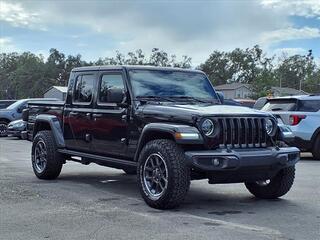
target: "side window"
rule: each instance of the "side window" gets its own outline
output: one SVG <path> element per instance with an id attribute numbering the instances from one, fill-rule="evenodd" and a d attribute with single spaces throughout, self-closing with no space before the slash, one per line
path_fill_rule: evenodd
<path id="1" fill-rule="evenodd" d="M 124 84 L 122 76 L 119 72 L 118 74 L 115 73 L 111 74 L 108 74 L 102 75 L 101 81 L 100 82 L 98 99 L 100 103 L 112 103 L 112 101 L 110 99 L 111 90 L 120 91 L 124 92 Z"/>
<path id="2" fill-rule="evenodd" d="M 74 102 L 85 103 L 90 103 L 92 99 L 93 92 L 93 88 L 95 76 L 93 75 L 79 75 L 76 80 L 75 88 L 74 93 Z"/>
<path id="3" fill-rule="evenodd" d="M 316 112 L 320 110 L 320 100 L 307 100 L 305 101 L 300 101 L 299 111 L 306 112 Z"/>

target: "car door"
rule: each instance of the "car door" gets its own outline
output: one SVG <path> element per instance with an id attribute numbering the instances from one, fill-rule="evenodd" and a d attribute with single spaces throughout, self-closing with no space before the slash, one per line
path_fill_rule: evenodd
<path id="1" fill-rule="evenodd" d="M 92 111 L 94 95 L 94 91 L 96 75 L 96 72 L 83 72 L 81 73 L 76 73 L 72 92 L 71 101 L 67 101 L 64 114 L 64 135 L 67 149 L 71 149 L 86 152 L 91 152 L 92 134 Z"/>
<path id="2" fill-rule="evenodd" d="M 124 72 L 120 71 L 104 71 L 99 73 L 98 82 L 98 92 L 96 101 L 96 105 L 93 111 L 93 148 L 96 153 L 108 156 L 125 156 L 127 151 L 127 140 L 128 122 L 127 120 L 128 110 L 126 106 L 120 106 L 111 100 L 110 99 L 111 89 L 126 92 L 124 77 Z"/>

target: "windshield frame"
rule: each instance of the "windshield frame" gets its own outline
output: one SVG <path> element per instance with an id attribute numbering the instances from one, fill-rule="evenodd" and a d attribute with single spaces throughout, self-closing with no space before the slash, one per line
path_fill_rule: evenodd
<path id="1" fill-rule="evenodd" d="M 137 96 L 134 90 L 133 83 L 132 85 L 133 80 L 131 78 L 130 72 L 133 71 L 139 71 L 152 72 L 150 71 L 159 72 L 172 72 L 191 73 L 198 74 L 203 76 L 204 78 L 209 84 L 213 92 L 213 94 L 212 99 L 208 98 L 199 98 L 202 101 L 193 101 L 199 103 L 203 101 L 210 103 L 216 103 L 214 104 L 220 103 L 221 105 L 221 102 L 217 93 L 212 83 L 208 78 L 206 74 L 200 71 L 184 69 L 178 69 L 174 68 L 170 69 L 151 69 L 145 68 L 147 69 L 135 68 L 131 68 L 127 70 L 127 77 L 129 85 L 131 90 L 132 100 L 135 102 L 139 102 L 142 100 L 138 98 L 143 98 L 143 96 Z M 158 95 L 159 97 L 158 102 L 161 97 L 168 98 L 173 97 L 171 98 L 175 100 L 175 102 L 191 102 L 192 97 L 193 98 L 198 98 L 197 97 L 191 96 L 180 96 L 183 97 L 179 99 L 179 95 L 175 96 L 172 96 Z M 156 100 L 150 99 L 150 101 L 154 101 Z M 190 97 L 189 99 L 187 98 L 182 98 L 185 97 Z"/>

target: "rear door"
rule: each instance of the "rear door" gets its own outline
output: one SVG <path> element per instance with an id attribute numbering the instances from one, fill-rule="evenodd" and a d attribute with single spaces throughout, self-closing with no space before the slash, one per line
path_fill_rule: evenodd
<path id="1" fill-rule="evenodd" d="M 128 113 L 128 108 L 124 106 L 119 106 L 115 103 L 110 101 L 108 95 L 108 90 L 114 88 L 120 89 L 124 92 L 126 92 L 125 81 L 125 75 L 123 71 L 119 70 L 117 71 L 100 71 L 98 79 L 98 90 L 96 104 L 93 113 L 93 144 L 94 152 L 102 155 L 111 156 L 126 156 L 127 152 Z"/>
<path id="2" fill-rule="evenodd" d="M 72 96 L 70 96 L 71 100 L 67 101 L 64 114 L 64 133 L 66 145 L 68 149 L 71 149 L 86 152 L 91 152 L 92 134 L 92 112 L 94 96 L 94 89 L 96 81 L 97 72 L 91 71 L 93 72 L 84 72 L 74 73 L 74 83 L 72 87 Z"/>

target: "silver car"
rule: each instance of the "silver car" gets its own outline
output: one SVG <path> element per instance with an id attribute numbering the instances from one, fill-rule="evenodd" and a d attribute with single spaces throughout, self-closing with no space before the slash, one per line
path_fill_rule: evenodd
<path id="1" fill-rule="evenodd" d="M 264 111 L 268 111 L 273 113 L 277 117 L 279 125 L 285 137 L 286 141 L 289 145 L 295 146 L 299 148 L 303 151 L 309 151 L 313 153 L 314 158 L 320 159 L 320 96 L 308 95 L 298 96 L 284 97 L 269 99 L 265 106 L 261 109 Z"/>

